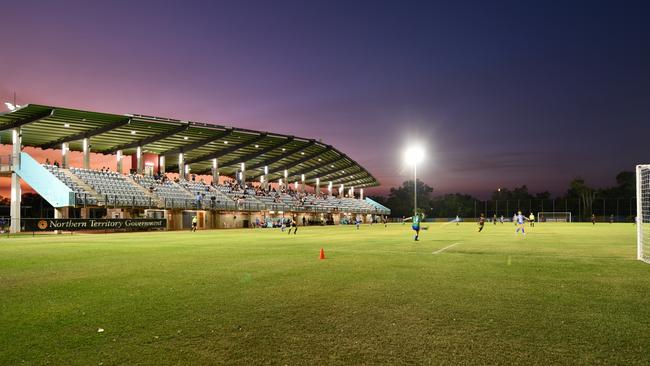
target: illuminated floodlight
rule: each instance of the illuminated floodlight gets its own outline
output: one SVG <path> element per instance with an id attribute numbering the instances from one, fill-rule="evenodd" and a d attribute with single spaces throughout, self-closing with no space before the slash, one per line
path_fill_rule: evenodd
<path id="1" fill-rule="evenodd" d="M 6 102 L 4 103 L 7 108 L 11 111 L 13 111 L 17 108 L 13 104 L 9 102 Z"/>
<path id="2" fill-rule="evenodd" d="M 412 164 L 415 165 L 421 163 L 424 159 L 425 155 L 425 151 L 424 150 L 421 146 L 417 145 L 413 145 L 406 149 L 404 155 L 405 160 L 408 164 Z"/>

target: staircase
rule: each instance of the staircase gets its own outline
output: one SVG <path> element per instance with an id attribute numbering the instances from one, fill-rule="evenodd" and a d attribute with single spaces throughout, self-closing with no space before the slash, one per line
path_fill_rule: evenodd
<path id="1" fill-rule="evenodd" d="M 74 174 L 68 169 L 59 168 L 59 171 L 63 172 L 65 175 L 91 195 L 91 197 L 96 198 L 98 206 L 102 206 L 106 204 L 103 196 L 97 192 L 89 185 L 80 178 Z"/>
<path id="2" fill-rule="evenodd" d="M 125 175 L 127 176 L 124 176 L 128 182 L 136 187 L 148 197 L 150 198 L 153 204 L 152 206 L 160 207 L 164 207 L 164 199 L 151 192 L 145 187 L 137 183 L 130 175 Z"/>

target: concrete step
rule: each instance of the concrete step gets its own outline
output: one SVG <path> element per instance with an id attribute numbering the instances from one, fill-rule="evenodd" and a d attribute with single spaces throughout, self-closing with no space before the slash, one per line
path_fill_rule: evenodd
<path id="1" fill-rule="evenodd" d="M 97 192 L 89 185 L 80 178 L 71 172 L 69 169 L 59 168 L 59 171 L 63 172 L 64 174 L 78 185 L 80 186 L 94 198 L 97 200 L 99 206 L 105 205 L 105 201 L 103 196 Z"/>

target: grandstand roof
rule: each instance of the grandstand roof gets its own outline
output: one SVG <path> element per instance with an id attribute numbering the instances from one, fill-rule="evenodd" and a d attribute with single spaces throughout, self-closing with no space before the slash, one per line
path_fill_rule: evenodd
<path id="1" fill-rule="evenodd" d="M 284 169 L 288 169 L 290 181 L 299 180 L 301 174 L 305 174 L 306 183 L 313 183 L 318 176 L 323 184 L 330 181 L 348 186 L 363 187 L 376 186 L 380 183 L 364 168 L 352 159 L 332 146 L 323 143 L 318 140 L 212 124 L 132 114 L 120 115 L 40 105 L 30 104 L 8 113 L 0 113 L 0 143 L 11 144 L 11 128 L 21 127 L 23 146 L 60 149 L 62 143 L 68 142 L 71 151 L 82 151 L 82 139 L 90 138 L 90 150 L 95 153 L 112 154 L 121 149 L 125 155 L 135 154 L 137 147 L 141 146 L 143 153 L 153 153 L 165 156 L 165 169 L 169 172 L 177 172 L 179 152 L 183 152 L 185 161 L 195 174 L 209 174 L 212 166 L 211 159 L 218 158 L 220 174 L 234 176 L 241 162 L 246 162 L 247 177 L 256 178 L 263 174 L 263 167 L 268 165 L 269 173 L 268 180 L 272 181 L 282 177 Z"/>

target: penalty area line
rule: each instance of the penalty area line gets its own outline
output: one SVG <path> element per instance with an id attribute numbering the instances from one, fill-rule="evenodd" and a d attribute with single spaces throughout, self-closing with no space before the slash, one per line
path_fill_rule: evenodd
<path id="1" fill-rule="evenodd" d="M 435 251 L 431 254 L 438 254 L 446 250 L 447 249 L 451 248 L 459 244 L 461 244 L 461 242 L 458 242 L 454 243 L 438 250 Z"/>

